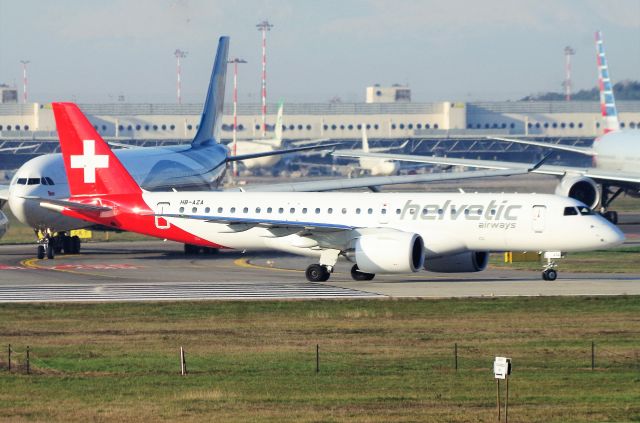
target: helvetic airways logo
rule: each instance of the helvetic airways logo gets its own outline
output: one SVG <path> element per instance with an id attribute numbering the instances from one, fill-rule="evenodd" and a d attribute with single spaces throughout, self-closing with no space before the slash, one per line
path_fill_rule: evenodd
<path id="1" fill-rule="evenodd" d="M 101 168 L 108 168 L 108 155 L 95 155 L 95 140 L 83 140 L 83 155 L 72 155 L 70 158 L 71 168 L 84 168 L 84 183 L 95 183 L 96 177 L 96 169 Z"/>

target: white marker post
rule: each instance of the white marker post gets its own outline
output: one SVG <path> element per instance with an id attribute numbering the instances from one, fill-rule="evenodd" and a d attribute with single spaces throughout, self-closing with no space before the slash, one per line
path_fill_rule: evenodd
<path id="1" fill-rule="evenodd" d="M 498 421 L 502 420 L 501 419 L 500 410 L 500 387 L 499 382 L 501 379 L 506 380 L 506 388 L 505 411 L 505 423 L 508 423 L 508 377 L 511 373 L 511 359 L 504 357 L 496 357 L 494 363 L 494 376 L 496 380 L 497 384 L 497 399 Z"/>

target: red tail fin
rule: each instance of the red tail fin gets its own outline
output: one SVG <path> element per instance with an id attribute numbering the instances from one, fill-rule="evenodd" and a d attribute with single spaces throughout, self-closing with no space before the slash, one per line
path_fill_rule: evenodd
<path id="1" fill-rule="evenodd" d="M 82 195 L 125 194 L 140 193 L 141 189 L 77 106 L 72 103 L 53 103 L 53 109 L 71 195 L 76 196 Z"/>

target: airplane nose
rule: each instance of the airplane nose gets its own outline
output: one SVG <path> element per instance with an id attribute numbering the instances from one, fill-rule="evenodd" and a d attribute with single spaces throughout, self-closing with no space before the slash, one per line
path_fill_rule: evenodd
<path id="1" fill-rule="evenodd" d="M 599 230 L 600 239 L 603 247 L 614 247 L 622 244 L 625 240 L 625 236 L 623 232 L 616 226 L 610 222 L 606 221 L 603 228 Z"/>

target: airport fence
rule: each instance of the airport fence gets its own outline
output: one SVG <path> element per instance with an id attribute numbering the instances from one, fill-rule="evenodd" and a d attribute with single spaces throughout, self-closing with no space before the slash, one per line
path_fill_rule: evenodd
<path id="1" fill-rule="evenodd" d="M 420 354 L 411 353 L 413 360 L 402 359 L 407 362 L 403 367 L 407 369 L 424 370 L 426 366 L 433 370 L 449 372 L 490 370 L 495 356 L 505 356 L 510 357 L 519 370 L 527 369 L 543 371 L 547 369 L 553 371 L 557 370 L 588 371 L 604 370 L 637 371 L 640 375 L 640 348 L 629 347 L 622 349 L 618 346 L 615 351 L 605 343 L 586 342 L 572 347 L 553 347 L 537 348 L 526 352 L 487 348 L 466 344 L 453 343 L 449 349 L 441 344 L 430 349 L 427 344 Z M 337 349 L 330 345 L 310 344 L 304 358 L 298 357 L 292 360 L 299 361 L 308 361 L 309 369 L 313 369 L 316 373 L 349 369 L 355 372 L 380 367 L 379 360 L 387 360 L 388 346 L 355 346 L 351 350 Z M 37 350 L 29 346 L 19 347 L 9 344 L 0 353 L 0 371 L 23 374 L 38 374 L 65 373 L 54 364 L 56 354 L 49 349 L 41 358 Z M 205 355 L 191 355 L 190 373 L 207 373 L 213 370 L 210 363 L 217 362 L 216 353 Z M 186 350 L 180 345 L 179 352 L 180 363 L 170 359 L 166 367 L 158 368 L 158 373 L 174 373 L 186 375 Z M 276 367 L 287 368 L 287 362 L 282 362 Z"/>

